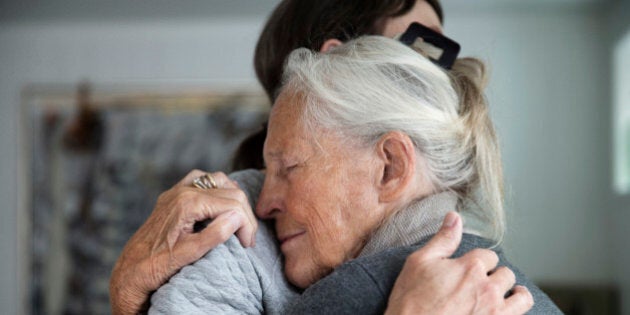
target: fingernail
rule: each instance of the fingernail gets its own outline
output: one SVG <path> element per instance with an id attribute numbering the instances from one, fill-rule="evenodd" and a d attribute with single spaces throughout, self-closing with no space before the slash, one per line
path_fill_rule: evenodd
<path id="1" fill-rule="evenodd" d="M 454 227 L 457 221 L 457 215 L 453 212 L 449 212 L 446 216 L 445 221 L 444 219 L 444 224 L 447 228 L 451 228 Z"/>
<path id="2" fill-rule="evenodd" d="M 251 247 L 255 247 L 256 241 L 256 236 L 255 233 L 252 237 L 251 244 L 250 242 L 251 246 Z"/>

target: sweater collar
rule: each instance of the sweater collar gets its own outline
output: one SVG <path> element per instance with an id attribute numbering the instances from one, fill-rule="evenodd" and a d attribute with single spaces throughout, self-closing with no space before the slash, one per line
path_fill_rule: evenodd
<path id="1" fill-rule="evenodd" d="M 444 217 L 449 211 L 455 211 L 458 199 L 457 195 L 452 192 L 443 192 L 428 196 L 413 202 L 407 207 L 397 212 L 376 229 L 360 253 L 359 257 L 365 256 L 379 252 L 389 248 L 408 246 L 418 243 L 419 241 L 438 232 Z"/>

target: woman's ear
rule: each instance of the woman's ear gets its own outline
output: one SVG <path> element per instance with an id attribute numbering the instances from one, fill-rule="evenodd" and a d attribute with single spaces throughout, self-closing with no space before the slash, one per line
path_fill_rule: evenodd
<path id="1" fill-rule="evenodd" d="M 335 47 L 339 46 L 343 44 L 340 40 L 336 39 L 327 39 L 322 45 L 320 48 L 320 52 L 324 53 Z"/>
<path id="2" fill-rule="evenodd" d="M 377 154 L 382 163 L 382 170 L 380 175 L 380 183 L 377 183 L 379 190 L 379 200 L 385 202 L 397 200 L 406 193 L 416 189 L 415 185 L 416 167 L 416 158 L 415 147 L 409 136 L 399 131 L 393 131 L 382 136 L 379 140 L 376 147 Z"/>

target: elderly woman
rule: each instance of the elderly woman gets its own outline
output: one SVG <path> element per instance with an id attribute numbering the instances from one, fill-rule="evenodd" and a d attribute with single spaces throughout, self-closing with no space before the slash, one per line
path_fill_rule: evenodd
<path id="1" fill-rule="evenodd" d="M 482 91 L 484 76 L 483 64 L 473 59 L 460 59 L 449 74 L 415 51 L 391 39 L 371 36 L 351 41 L 326 53 L 315 53 L 301 48 L 290 55 L 285 71 L 283 88 L 272 110 L 264 152 L 267 171 L 256 211 L 258 216 L 275 221 L 275 232 L 285 259 L 284 272 L 289 282 L 306 291 L 299 297 L 278 290 L 282 285 L 272 279 L 253 281 L 246 277 L 233 279 L 248 284 L 259 284 L 262 300 L 268 288 L 282 311 L 290 313 L 383 313 L 395 282 L 408 255 L 423 245 L 437 231 L 444 216 L 453 208 L 464 214 L 475 226 L 467 222 L 461 244 L 456 255 L 468 254 L 474 257 L 473 270 L 489 277 L 513 279 L 499 282 L 503 287 L 494 293 L 508 291 L 515 282 L 528 288 L 536 301 L 531 313 L 561 313 L 548 298 L 508 262 L 498 246 L 504 233 L 501 162 L 497 142 Z M 177 292 L 177 287 L 194 278 L 195 269 L 185 269 L 154 296 L 155 310 L 174 303 L 168 298 L 186 295 L 185 291 Z M 252 290 L 233 290 L 221 293 L 222 287 L 215 287 L 223 299 L 236 295 L 240 301 L 249 299 Z M 196 279 L 200 281 L 234 270 L 207 270 Z M 197 294 L 190 304 L 203 304 L 204 298 Z M 244 262 L 239 269 L 258 268 Z M 476 248 L 493 248 L 493 253 Z"/>
<path id="2" fill-rule="evenodd" d="M 277 250 L 274 242 L 267 242 L 270 231 L 266 225 L 252 216 L 250 205 L 255 203 L 260 191 L 263 177 L 259 171 L 249 170 L 230 175 L 239 185 L 235 184 L 222 174 L 214 173 L 218 188 L 210 190 L 195 190 L 191 187 L 194 179 L 204 174 L 200 171 L 193 171 L 176 185 L 161 195 L 150 217 L 127 243 L 113 270 L 110 283 L 110 300 L 114 314 L 136 314 L 147 307 L 150 295 L 183 267 L 196 261 L 214 248 L 203 260 L 185 270 L 202 265 L 214 270 L 222 269 L 212 265 L 218 260 L 205 258 L 220 257 L 223 252 L 264 262 L 253 264 L 258 275 L 279 274 Z M 279 93 L 283 63 L 292 50 L 302 47 L 324 52 L 350 39 L 367 34 L 393 36 L 404 31 L 411 22 L 419 22 L 441 34 L 444 15 L 439 0 L 353 0 L 341 1 L 281 0 L 264 26 L 258 42 L 254 59 L 257 77 L 273 102 Z M 531 305 L 533 301 L 530 293 L 522 287 L 517 287 L 509 299 L 486 300 L 490 288 L 498 288 L 498 277 L 475 277 L 476 273 L 470 271 L 470 261 L 476 259 L 472 253 L 448 260 L 458 243 L 452 235 L 459 235 L 457 225 L 446 227 L 432 239 L 433 246 L 425 246 L 408 259 L 392 294 L 390 308 L 417 310 L 430 309 L 434 311 L 443 307 L 456 307 L 445 313 L 468 312 L 476 305 L 502 306 L 516 314 L 524 311 L 513 305 Z M 262 148 L 266 132 L 263 130 L 243 143 L 235 161 L 235 169 L 264 168 L 262 160 Z M 193 233 L 193 223 L 210 218 L 215 219 L 202 233 Z M 212 276 L 216 288 L 235 283 L 221 274 Z M 275 308 L 269 302 L 276 300 L 268 289 L 263 297 L 265 312 Z M 265 277 L 261 283 L 281 283 L 283 279 Z M 232 236 L 235 230 L 242 246 L 251 248 L 257 241 L 259 245 L 245 251 Z M 476 285 L 455 286 L 462 281 Z M 250 203 L 244 200 L 244 193 L 250 195 Z M 293 28 L 287 33 L 287 25 L 300 25 Z M 252 299 L 257 307 L 261 307 L 258 299 Z M 277 292 L 287 292 L 278 285 Z M 264 244 L 272 245 L 271 249 L 264 249 Z M 457 300 L 457 304 L 443 302 Z"/>

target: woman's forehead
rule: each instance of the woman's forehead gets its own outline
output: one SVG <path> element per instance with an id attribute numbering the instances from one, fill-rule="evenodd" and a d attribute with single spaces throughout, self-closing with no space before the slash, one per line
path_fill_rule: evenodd
<path id="1" fill-rule="evenodd" d="M 285 155 L 288 150 L 295 149 L 296 146 L 306 144 L 309 142 L 311 136 L 304 130 L 303 121 L 301 114 L 303 105 L 299 99 L 288 94 L 281 93 L 274 105 L 270 114 L 267 137 L 264 148 L 264 155 L 265 159 L 280 158 Z"/>
<path id="2" fill-rule="evenodd" d="M 278 132 L 279 131 L 286 132 L 286 129 L 296 129 L 302 123 L 303 99 L 290 91 L 283 91 L 278 97 L 274 103 L 274 105 L 271 109 L 268 128 L 270 132 L 274 131 Z"/>

